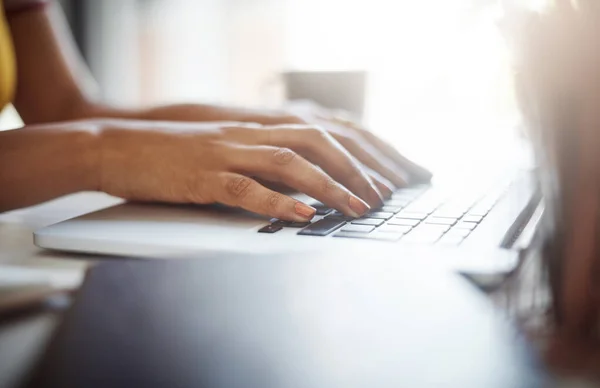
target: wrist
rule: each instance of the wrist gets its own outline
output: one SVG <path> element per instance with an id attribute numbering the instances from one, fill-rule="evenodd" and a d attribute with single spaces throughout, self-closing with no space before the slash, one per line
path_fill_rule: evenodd
<path id="1" fill-rule="evenodd" d="M 71 133 L 72 142 L 74 146 L 74 153 L 76 156 L 74 160 L 78 161 L 76 166 L 73 170 L 77 176 L 82 191 L 98 191 L 100 188 L 100 172 L 101 156 L 102 152 L 101 147 L 101 124 L 93 121 L 83 121 L 80 126 Z"/>
<path id="2" fill-rule="evenodd" d="M 189 125 L 183 124 L 178 129 L 176 123 L 168 130 L 160 123 L 153 124 L 145 121 L 121 120 L 103 120 L 100 125 L 99 136 L 97 177 L 98 190 L 109 194 L 126 198 L 136 197 L 135 192 L 143 192 L 145 188 L 141 185 L 136 186 L 131 184 L 131 180 L 144 177 L 137 182 L 152 182 L 153 169 L 147 164 L 158 158 L 156 150 L 175 149 L 180 149 L 182 145 L 181 137 L 188 143 L 188 137 L 184 135 Z M 182 136 L 176 136 L 177 132 Z"/>

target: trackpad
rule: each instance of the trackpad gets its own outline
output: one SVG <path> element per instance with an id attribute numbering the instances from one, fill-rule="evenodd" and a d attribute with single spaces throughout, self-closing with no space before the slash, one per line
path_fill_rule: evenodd
<path id="1" fill-rule="evenodd" d="M 204 227 L 208 226 L 241 229 L 249 229 L 264 225 L 268 222 L 270 218 L 236 208 L 220 205 L 175 205 L 153 204 L 128 203 L 86 215 L 77 220 L 88 222 L 93 221 L 106 221 L 115 222 L 115 226 L 123 225 L 142 224 L 149 226 L 155 223 L 164 228 L 166 224 L 191 224 Z"/>

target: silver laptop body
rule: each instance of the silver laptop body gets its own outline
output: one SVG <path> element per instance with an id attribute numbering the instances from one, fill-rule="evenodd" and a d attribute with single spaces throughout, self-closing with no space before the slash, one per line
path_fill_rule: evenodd
<path id="1" fill-rule="evenodd" d="M 516 269 L 521 261 L 522 251 L 526 249 L 542 211 L 534 179 L 530 171 L 520 171 L 508 179 L 490 180 L 491 186 L 478 186 L 478 182 L 472 182 L 474 189 L 457 184 L 451 189 L 435 181 L 430 185 L 398 191 L 379 214 L 373 213 L 376 221 L 367 223 L 374 227 L 361 228 L 361 220 L 334 220 L 340 215 L 331 210 L 324 209 L 309 226 L 288 225 L 243 211 L 222 206 L 190 206 L 126 203 L 62 222 L 36 231 L 33 237 L 37 246 L 48 249 L 96 254 L 151 258 L 193 258 L 205 253 L 246 253 L 252 255 L 261 255 L 273 253 L 326 251 L 334 255 L 344 255 L 358 247 L 363 251 L 371 245 L 374 253 L 382 249 L 394 251 L 400 258 L 412 257 L 416 260 L 429 260 L 432 265 L 448 267 L 470 277 L 482 285 L 494 284 Z M 311 234 L 311 228 L 318 231 L 318 226 L 324 224 L 332 230 Z M 411 221 L 411 214 L 419 214 L 424 219 Z M 302 195 L 295 196 L 310 203 L 315 201 Z M 276 233 L 265 233 L 263 228 L 274 225 L 266 230 Z M 351 232 L 359 228 L 363 233 Z"/>

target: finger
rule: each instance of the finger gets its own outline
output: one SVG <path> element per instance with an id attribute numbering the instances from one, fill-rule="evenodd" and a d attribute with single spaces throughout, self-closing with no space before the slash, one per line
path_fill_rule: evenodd
<path id="1" fill-rule="evenodd" d="M 313 218 L 316 212 L 314 208 L 292 198 L 266 188 L 251 178 L 233 173 L 224 172 L 213 175 L 208 185 L 212 191 L 212 197 L 214 201 L 227 205 L 241 208 L 256 213 L 270 217 L 284 220 L 300 222 L 306 222 Z"/>
<path id="2" fill-rule="evenodd" d="M 320 201 L 328 206 L 336 209 L 349 216 L 360 217 L 370 210 L 369 205 L 317 167 L 290 149 L 266 146 L 236 146 L 237 151 L 228 153 L 229 167 L 235 171 L 273 181 L 281 182 Z"/>
<path id="3" fill-rule="evenodd" d="M 355 123 L 346 119 L 334 117 L 332 121 L 343 125 L 357 132 L 360 136 L 364 138 L 384 154 L 388 158 L 395 162 L 400 168 L 406 170 L 414 180 L 423 181 L 430 181 L 433 175 L 430 171 L 406 158 L 392 146 L 387 142 L 381 139 L 370 131 Z"/>
<path id="4" fill-rule="evenodd" d="M 381 181 L 377 180 L 378 179 L 372 176 L 371 175 L 371 179 L 372 179 L 379 190 L 381 192 L 384 199 L 390 199 L 393 193 L 393 191 L 385 184 Z"/>
<path id="5" fill-rule="evenodd" d="M 385 157 L 373 146 L 365 141 L 360 143 L 354 138 L 337 134 L 333 134 L 334 138 L 355 157 L 366 166 L 375 171 L 394 184 L 395 187 L 402 187 L 406 186 L 408 181 L 407 177 L 403 176 L 401 171 L 398 171 L 397 167 L 389 160 Z"/>
<path id="6" fill-rule="evenodd" d="M 294 189 L 286 185 L 281 182 L 275 182 L 260 178 L 256 176 L 252 178 L 254 179 L 260 184 L 266 187 L 267 188 L 283 194 L 290 195 L 298 192 Z"/>
<path id="7" fill-rule="evenodd" d="M 381 206 L 383 198 L 378 188 L 362 168 L 359 162 L 342 147 L 333 137 L 317 127 L 305 125 L 280 125 L 278 126 L 266 126 L 258 130 L 249 131 L 245 128 L 228 128 L 226 136 L 228 140 L 250 145 L 268 145 L 289 148 L 299 153 L 308 160 L 324 169 L 326 173 L 364 200 L 372 207 L 377 207 Z"/>
<path id="8" fill-rule="evenodd" d="M 380 207 L 383 202 L 382 194 L 377 186 L 363 169 L 359 162 L 330 135 L 317 127 L 298 127 L 293 129 L 287 128 L 283 129 L 277 128 L 270 129 L 269 140 L 271 145 L 278 147 L 286 147 L 298 152 L 309 161 L 321 167 L 327 174 L 364 200 L 372 207 Z"/>
<path id="9" fill-rule="evenodd" d="M 399 166 L 407 171 L 413 179 L 421 182 L 426 181 L 430 181 L 433 175 L 430 171 L 412 161 L 404 156 L 397 150 L 388 143 L 384 141 L 372 133 L 366 130 L 362 130 L 361 133 L 364 136 L 379 149 L 389 158 L 396 162 Z"/>
<path id="10" fill-rule="evenodd" d="M 376 172 L 372 170 L 367 167 L 363 167 L 367 172 L 371 178 L 371 179 L 377 186 L 385 199 L 389 199 L 396 190 L 394 186 L 390 181 L 386 179 Z"/>
<path id="11" fill-rule="evenodd" d="M 390 181 L 385 178 L 375 171 L 363 165 L 362 167 L 367 173 L 371 179 L 378 188 L 384 199 L 389 199 L 397 189 Z"/>

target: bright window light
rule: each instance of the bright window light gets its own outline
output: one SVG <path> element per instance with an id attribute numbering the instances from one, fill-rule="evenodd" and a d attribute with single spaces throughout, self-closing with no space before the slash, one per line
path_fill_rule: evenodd
<path id="1" fill-rule="evenodd" d="M 366 69 L 370 75 L 371 82 L 368 92 L 367 121 L 373 129 L 397 144 L 402 150 L 436 171 L 457 170 L 479 166 L 488 169 L 516 162 L 515 142 L 518 117 L 513 97 L 506 48 L 495 23 L 495 2 L 463 0 L 395 1 L 287 0 L 287 65 L 292 69 L 317 70 Z"/>

